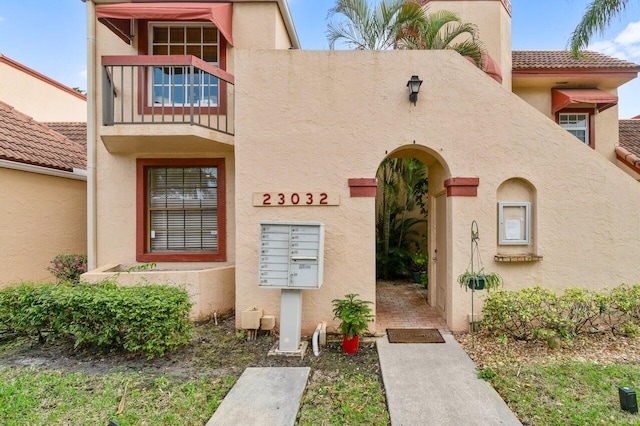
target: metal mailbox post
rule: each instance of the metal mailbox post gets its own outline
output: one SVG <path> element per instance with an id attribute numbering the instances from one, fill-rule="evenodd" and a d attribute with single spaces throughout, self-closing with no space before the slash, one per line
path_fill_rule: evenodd
<path id="1" fill-rule="evenodd" d="M 281 289 L 280 334 L 278 352 L 285 354 L 296 354 L 302 351 L 300 342 L 302 307 L 302 295 L 301 290 L 319 289 L 323 281 L 324 247 L 324 224 L 316 222 L 286 222 L 264 221 L 260 223 L 259 288 Z"/>

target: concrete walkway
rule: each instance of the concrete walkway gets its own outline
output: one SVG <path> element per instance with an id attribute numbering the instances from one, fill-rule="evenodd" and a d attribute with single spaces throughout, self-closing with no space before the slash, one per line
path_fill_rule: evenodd
<path id="1" fill-rule="evenodd" d="M 419 286 L 389 282 L 384 282 L 377 285 L 377 332 L 383 334 L 387 328 L 438 328 L 445 339 L 445 343 L 433 344 L 390 344 L 386 335 L 377 339 L 377 347 L 392 426 L 453 426 L 522 425 L 489 384 L 478 378 L 475 365 L 451 334 L 442 318 L 426 303 L 424 292 Z M 248 368 L 226 397 L 207 425 L 259 425 L 288 426 L 294 424 L 310 370 L 308 367 L 284 367 L 280 368 Z"/>
<path id="2" fill-rule="evenodd" d="M 269 367 L 265 368 L 247 368 L 205 426 L 247 426 L 251 425 L 288 426 L 294 425 L 297 414 L 310 371 L 310 367 Z"/>
<path id="3" fill-rule="evenodd" d="M 413 426 L 418 425 L 450 426 L 522 425 L 493 388 L 483 380 L 477 378 L 476 366 L 452 335 L 443 333 L 445 344 L 390 344 L 386 336 L 377 339 L 377 346 L 392 426 Z"/>
<path id="4" fill-rule="evenodd" d="M 386 334 L 386 328 L 438 328 L 445 340 L 445 344 L 390 344 L 386 336 L 376 339 L 391 420 L 393 426 L 410 425 L 466 426 L 471 425 L 520 425 L 519 421 L 489 384 L 478 378 L 475 364 L 452 336 L 443 318 L 426 301 L 426 291 L 419 286 L 400 281 L 378 281 L 376 288 L 377 307 L 376 318 L 378 335 Z"/>

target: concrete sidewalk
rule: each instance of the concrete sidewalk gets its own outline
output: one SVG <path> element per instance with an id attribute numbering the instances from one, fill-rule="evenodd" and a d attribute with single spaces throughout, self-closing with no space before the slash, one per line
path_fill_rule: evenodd
<path id="1" fill-rule="evenodd" d="M 310 367 L 268 367 L 264 368 L 247 368 L 205 426 L 246 426 L 250 425 L 289 426 L 294 425 L 310 371 Z"/>
<path id="2" fill-rule="evenodd" d="M 493 388 L 483 380 L 477 378 L 476 366 L 453 336 L 449 334 L 443 334 L 445 344 L 390 344 L 386 336 L 377 339 L 377 346 L 392 426 L 435 425 L 439 426 L 504 425 L 522 425 Z"/>

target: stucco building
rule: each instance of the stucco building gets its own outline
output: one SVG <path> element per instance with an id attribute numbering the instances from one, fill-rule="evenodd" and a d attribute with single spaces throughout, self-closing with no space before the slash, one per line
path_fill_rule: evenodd
<path id="1" fill-rule="evenodd" d="M 51 281 L 55 279 L 46 269 L 57 254 L 86 253 L 86 157 L 84 145 L 86 141 L 86 98 L 81 94 L 5 56 L 0 54 L 0 197 L 3 201 L 0 210 L 0 287 L 18 282 L 33 281 Z"/>
<path id="2" fill-rule="evenodd" d="M 271 276 L 261 234 L 261 222 L 320 222 L 324 224 L 324 285 L 318 290 L 304 290 L 301 313 L 302 331 L 309 334 L 320 320 L 332 323 L 331 300 L 350 292 L 375 301 L 375 175 L 380 162 L 392 156 L 420 159 L 429 168 L 429 299 L 454 330 L 466 329 L 471 299 L 455 280 L 469 264 L 470 226 L 475 219 L 481 229 L 481 254 L 485 268 L 502 274 L 506 288 L 515 289 L 538 284 L 559 289 L 578 285 L 594 289 L 638 280 L 640 185 L 618 166 L 617 87 L 637 75 L 638 65 L 594 54 L 588 66 L 573 62 L 562 52 L 511 52 L 510 3 L 498 0 L 430 2 L 432 9 L 444 8 L 459 12 L 464 21 L 477 23 L 488 53 L 503 74 L 500 83 L 452 51 L 301 51 L 286 0 L 158 3 L 87 0 L 89 29 L 88 206 L 89 261 L 94 270 L 84 278 L 95 281 L 141 263 L 156 263 L 154 270 L 119 274 L 120 282 L 131 285 L 140 280 L 186 284 L 196 300 L 193 317 L 205 317 L 215 311 L 256 307 L 276 316 L 280 313 L 280 289 L 259 287 Z M 409 102 L 406 83 L 414 74 L 423 80 L 417 103 Z"/>

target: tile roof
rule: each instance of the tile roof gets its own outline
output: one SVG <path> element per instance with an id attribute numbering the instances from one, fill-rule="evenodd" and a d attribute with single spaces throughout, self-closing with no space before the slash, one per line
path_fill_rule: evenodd
<path id="1" fill-rule="evenodd" d="M 71 171 L 75 168 L 86 169 L 86 155 L 85 148 L 59 133 L 36 121 L 7 104 L 0 101 L 0 159 L 29 164 L 60 170 Z"/>
<path id="2" fill-rule="evenodd" d="M 632 154 L 640 157 L 640 119 L 626 119 L 624 120 L 619 120 L 619 145 L 624 148 Z"/>
<path id="3" fill-rule="evenodd" d="M 522 70 L 565 69 L 611 69 L 640 70 L 640 65 L 592 51 L 583 51 L 584 58 L 577 59 L 571 56 L 569 51 L 556 51 L 516 50 L 512 52 L 512 67 L 513 71 Z"/>
<path id="4" fill-rule="evenodd" d="M 87 126 L 86 122 L 43 122 L 43 124 L 57 132 L 65 136 L 75 142 L 85 147 L 87 143 Z"/>

